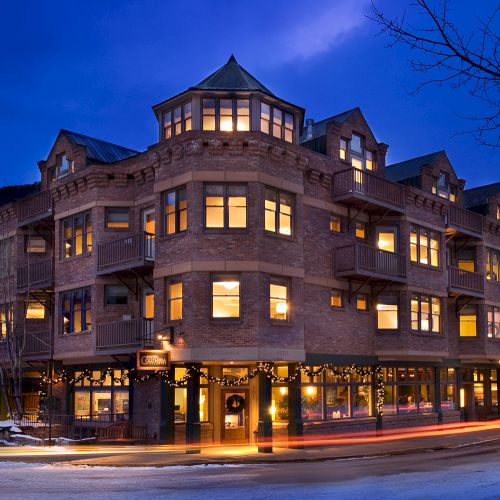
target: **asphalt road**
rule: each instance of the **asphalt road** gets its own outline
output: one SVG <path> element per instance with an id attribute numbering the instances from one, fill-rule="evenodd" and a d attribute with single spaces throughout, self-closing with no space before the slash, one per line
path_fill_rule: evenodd
<path id="1" fill-rule="evenodd" d="M 412 453 L 405 455 L 317 462 L 243 465 L 222 465 L 167 467 L 96 467 L 48 464 L 43 465 L 6 462 L 0 463 L 0 498 L 10 499 L 81 498 L 87 497 L 113 499 L 154 498 L 196 499 L 229 498 L 238 500 L 255 499 L 330 499 L 334 498 L 345 499 L 441 499 L 446 498 L 463 499 L 500 499 L 500 443 L 492 442 L 483 444 L 439 451 Z"/>

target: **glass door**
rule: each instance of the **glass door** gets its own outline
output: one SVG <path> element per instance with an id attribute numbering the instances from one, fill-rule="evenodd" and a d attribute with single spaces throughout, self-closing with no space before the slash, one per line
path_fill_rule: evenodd
<path id="1" fill-rule="evenodd" d="M 237 390 L 227 389 L 222 391 L 222 413 L 223 417 L 222 428 L 222 440 L 226 443 L 246 443 L 249 439 L 249 426 L 248 417 L 249 413 L 248 404 L 249 400 L 248 395 L 248 390 Z"/>
<path id="2" fill-rule="evenodd" d="M 155 212 L 154 208 L 150 208 L 143 211 L 143 230 L 145 233 L 145 256 L 147 259 L 154 260 L 155 254 L 155 247 L 154 243 L 155 235 Z"/>

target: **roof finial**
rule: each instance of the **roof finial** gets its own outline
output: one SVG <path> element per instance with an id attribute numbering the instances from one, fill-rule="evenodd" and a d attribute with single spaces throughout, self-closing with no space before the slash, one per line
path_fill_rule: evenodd
<path id="1" fill-rule="evenodd" d="M 228 61 L 229 64 L 229 62 L 233 62 L 237 63 L 237 62 L 234 55 L 232 53 Z"/>

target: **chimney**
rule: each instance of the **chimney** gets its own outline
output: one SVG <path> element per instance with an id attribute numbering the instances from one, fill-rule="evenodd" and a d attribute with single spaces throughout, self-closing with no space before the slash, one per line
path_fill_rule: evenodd
<path id="1" fill-rule="evenodd" d="M 306 140 L 310 140 L 312 138 L 313 134 L 313 129 L 314 119 L 310 118 L 309 118 L 307 119 L 306 120 Z"/>

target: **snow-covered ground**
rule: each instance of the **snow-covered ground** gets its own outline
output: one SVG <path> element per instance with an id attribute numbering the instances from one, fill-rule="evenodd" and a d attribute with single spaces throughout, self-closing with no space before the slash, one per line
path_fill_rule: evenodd
<path id="1" fill-rule="evenodd" d="M 355 499 L 441 499 L 445 498 L 462 499 L 500 499 L 500 463 L 495 460 L 484 464 L 474 459 L 474 463 L 430 471 L 408 472 L 393 474 L 388 470 L 378 475 L 346 480 L 329 479 L 329 471 L 333 472 L 338 467 L 357 467 L 356 460 L 349 463 L 335 462 L 280 464 L 207 466 L 154 468 L 150 467 L 89 467 L 85 466 L 24 464 L 8 462 L 0 463 L 0 497 L 8 499 L 66 499 L 87 497 L 113 499 L 157 498 L 196 499 L 228 498 L 249 499 Z"/>

